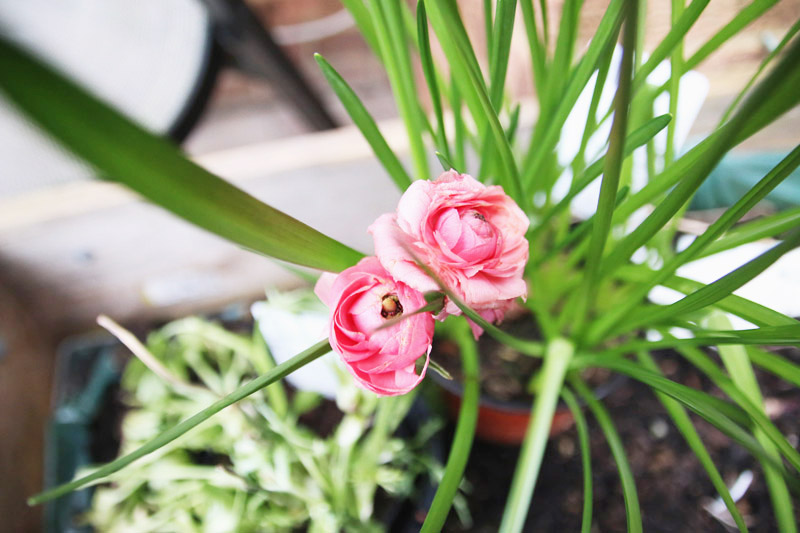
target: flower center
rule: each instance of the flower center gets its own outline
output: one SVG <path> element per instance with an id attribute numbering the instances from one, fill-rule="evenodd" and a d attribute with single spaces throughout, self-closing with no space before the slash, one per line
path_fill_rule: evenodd
<path id="1" fill-rule="evenodd" d="M 381 312 L 381 316 L 384 318 L 393 318 L 402 314 L 403 312 L 403 308 L 396 294 L 388 294 L 382 297 Z"/>

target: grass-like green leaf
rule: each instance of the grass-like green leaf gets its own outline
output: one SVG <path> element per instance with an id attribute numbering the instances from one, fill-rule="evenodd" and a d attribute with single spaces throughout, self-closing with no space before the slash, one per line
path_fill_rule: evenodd
<path id="1" fill-rule="evenodd" d="M 614 119 L 609 137 L 609 148 L 605 158 L 605 164 L 597 206 L 588 246 L 582 283 L 579 292 L 575 331 L 581 331 L 589 310 L 597 294 L 596 287 L 599 281 L 600 265 L 606 243 L 609 237 L 613 212 L 617 204 L 617 196 L 624 155 L 624 147 L 627 131 L 631 92 L 631 80 L 633 68 L 633 56 L 635 45 L 638 2 L 630 1 L 627 5 L 625 20 L 623 44 L 624 48 L 615 100 L 615 108 Z"/>
<path id="2" fill-rule="evenodd" d="M 738 12 L 734 18 L 713 36 L 698 50 L 686 61 L 685 66 L 686 70 L 691 70 L 704 60 L 715 51 L 730 38 L 736 35 L 745 27 L 758 18 L 764 13 L 776 4 L 778 0 L 755 0 Z"/>
<path id="3" fill-rule="evenodd" d="M 531 230 L 531 234 L 534 238 L 544 230 L 550 220 L 569 206 L 570 202 L 584 189 L 601 174 L 605 165 L 605 155 L 590 165 L 580 176 L 576 178 L 567 195 L 556 204 L 542 214 L 541 218 Z M 625 142 L 623 156 L 627 157 L 637 148 L 645 144 L 668 125 L 672 117 L 668 115 L 662 115 L 652 119 L 642 126 L 629 134 Z"/>
<path id="4" fill-rule="evenodd" d="M 520 3 L 521 7 L 523 20 L 526 30 L 526 35 L 532 63 L 532 69 L 534 86 L 541 106 L 545 92 L 546 70 L 546 50 L 539 36 L 539 30 L 535 18 L 534 6 L 532 2 L 524 1 Z"/>
<path id="5" fill-rule="evenodd" d="M 421 529 L 421 533 L 437 533 L 441 531 L 450 510 L 452 503 L 462 479 L 474 437 L 478 411 L 479 389 L 479 368 L 477 346 L 465 321 L 460 321 L 454 337 L 460 348 L 463 373 L 463 381 L 464 393 L 452 445 L 443 476 Z"/>
<path id="6" fill-rule="evenodd" d="M 522 166 L 522 182 L 526 190 L 531 190 L 540 175 L 542 165 L 557 143 L 561 129 L 581 92 L 588 82 L 593 72 L 597 67 L 602 54 L 616 37 L 623 18 L 623 8 L 626 2 L 622 0 L 612 0 L 602 19 L 586 52 L 571 75 L 563 93 L 558 100 L 558 105 L 552 113 L 544 114 L 540 117 Z"/>
<path id="7" fill-rule="evenodd" d="M 96 482 L 116 472 L 140 458 L 155 451 L 176 439 L 222 410 L 273 383 L 330 351 L 328 340 L 323 340 L 283 363 L 275 367 L 270 371 L 256 378 L 215 402 L 205 409 L 165 431 L 139 448 L 103 466 L 86 476 L 46 491 L 33 497 L 28 500 L 29 505 L 37 505 L 51 500 L 92 483 Z"/>
<path id="8" fill-rule="evenodd" d="M 459 87 L 473 96 L 466 101 L 474 100 L 478 102 L 479 110 L 470 109 L 474 119 L 480 130 L 482 124 L 486 124 L 500 159 L 501 172 L 498 177 L 499 184 L 503 186 L 506 192 L 519 203 L 523 200 L 518 171 L 512 151 L 486 88 L 480 68 L 462 22 L 456 5 L 446 0 L 426 0 L 426 6 L 432 23 L 450 63 L 463 65 L 463 70 L 467 77 L 465 87 Z"/>
<path id="9" fill-rule="evenodd" d="M 516 0 L 497 0 L 495 18 L 490 43 L 490 62 L 490 101 L 495 110 L 499 110 L 501 105 L 508 65 L 510 48 L 517 3 Z"/>
<path id="10" fill-rule="evenodd" d="M 655 391 L 655 393 L 686 442 L 706 472 L 715 489 L 722 499 L 735 522 L 740 532 L 747 532 L 747 527 L 721 475 L 714 464 L 712 459 L 684 408 L 678 402 L 662 392 Z M 638 358 L 645 369 L 660 374 L 660 370 L 648 352 L 638 352 Z"/>
<path id="11" fill-rule="evenodd" d="M 345 108 L 353 121 L 369 144 L 379 161 L 400 190 L 405 190 L 411 183 L 411 179 L 401 163 L 387 143 L 374 120 L 353 90 L 324 57 L 315 53 L 314 57 L 323 74 Z"/>
<path id="12" fill-rule="evenodd" d="M 578 402 L 571 390 L 567 387 L 563 387 L 561 395 L 571 412 L 574 419 L 579 441 L 583 473 L 583 483 L 584 499 L 582 517 L 581 533 L 590 533 L 592 524 L 593 502 L 593 491 L 590 442 L 588 425 Z"/>
<path id="13" fill-rule="evenodd" d="M 744 346 L 738 345 L 727 345 L 717 347 L 721 359 L 732 379 L 733 383 L 752 403 L 753 409 L 758 409 L 761 415 L 767 417 L 759 385 Z M 767 463 L 762 463 L 767 486 L 770 494 L 779 530 L 783 533 L 793 533 L 797 531 L 791 497 L 783 477 L 782 469 L 778 469 Z M 754 432 L 755 437 L 769 455 L 779 461 L 780 457 L 777 447 L 770 440 L 769 436 L 760 428 L 756 428 Z M 708 323 L 711 328 L 728 329 L 732 327 L 728 318 L 723 313 L 715 312 L 708 319 Z"/>
<path id="14" fill-rule="evenodd" d="M 102 177 L 123 183 L 146 198 L 194 224 L 254 251 L 293 263 L 325 270 L 338 271 L 350 266 L 362 258 L 361 254 L 258 200 L 189 160 L 171 143 L 150 133 L 0 36 L 0 71 L 14 74 L 0 78 L 0 89 L 25 113 L 66 148 L 90 164 Z"/>
<path id="15" fill-rule="evenodd" d="M 729 295 L 734 291 L 758 275 L 770 266 L 787 252 L 800 245 L 800 230 L 793 233 L 780 243 L 767 251 L 712 283 L 707 285 L 676 302 L 667 306 L 650 307 L 647 312 L 637 313 L 636 317 L 619 328 L 612 330 L 616 332 L 620 329 L 632 329 L 645 324 L 657 324 L 675 316 L 684 316 L 695 311 L 712 305 Z M 614 324 L 604 318 L 594 324 L 590 342 L 596 342 L 608 332 L 608 328 Z"/>
<path id="16" fill-rule="evenodd" d="M 450 150 L 446 135 L 442 102 L 435 66 L 431 51 L 427 17 L 424 2 L 419 0 L 417 6 L 417 31 L 419 46 L 420 61 L 425 79 L 428 87 L 432 105 L 437 122 L 436 139 L 437 148 L 443 153 L 447 160 L 451 160 Z"/>
<path id="17" fill-rule="evenodd" d="M 746 349 L 748 356 L 752 362 L 761 368 L 800 388 L 800 365 L 796 364 L 777 354 L 762 349 L 756 346 L 747 346 Z"/>
<path id="18" fill-rule="evenodd" d="M 571 379 L 570 383 L 592 412 L 606 438 L 619 471 L 626 511 L 627 529 L 629 533 L 641 533 L 643 529 L 641 515 L 635 483 L 631 469 L 627 459 L 626 453 L 620 437 L 607 410 L 588 387 L 576 377 Z"/>
<path id="19" fill-rule="evenodd" d="M 568 366 L 575 348 L 568 340 L 558 338 L 551 341 L 547 346 L 541 371 L 541 386 L 536 395 L 532 408 L 530 420 L 515 471 L 499 530 L 500 533 L 518 533 L 522 531 L 538 476 L 559 395 L 562 389 Z"/>
<path id="20" fill-rule="evenodd" d="M 651 288 L 657 285 L 673 275 L 680 266 L 698 257 L 701 252 L 705 248 L 760 202 L 770 192 L 791 174 L 800 164 L 800 146 L 798 146 L 777 165 L 763 178 L 743 195 L 734 205 L 729 208 L 684 250 L 668 260 L 666 264 L 655 273 L 648 282 L 636 288 L 623 303 L 612 310 L 594 324 L 598 335 L 603 335 L 605 330 L 610 329 L 612 325 L 617 324 L 615 331 L 620 331 L 623 327 L 620 322 L 624 324 L 623 317 L 631 316 L 631 311 L 640 304 Z"/>
<path id="21" fill-rule="evenodd" d="M 698 257 L 706 257 L 748 243 L 767 238 L 772 238 L 792 229 L 800 227 L 800 208 L 794 208 L 756 219 L 742 224 L 729 231 L 722 237 L 703 250 Z"/>
<path id="22" fill-rule="evenodd" d="M 687 8 L 682 12 L 680 16 L 672 25 L 669 32 L 659 43 L 656 48 L 650 55 L 647 60 L 637 72 L 633 82 L 633 86 L 634 90 L 638 90 L 646 81 L 646 79 L 659 64 L 667 58 L 682 41 L 686 34 L 691 28 L 711 0 L 693 0 Z"/>
<path id="23" fill-rule="evenodd" d="M 418 101 L 406 35 L 400 3 L 392 0 L 370 0 L 370 11 L 382 57 L 399 112 L 407 131 L 415 177 L 419 179 L 428 179 L 429 169 L 422 135 L 425 128 L 424 117 Z"/>

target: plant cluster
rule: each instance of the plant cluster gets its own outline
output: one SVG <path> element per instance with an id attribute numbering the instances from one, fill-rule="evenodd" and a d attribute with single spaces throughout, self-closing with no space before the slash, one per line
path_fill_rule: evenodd
<path id="1" fill-rule="evenodd" d="M 520 531 L 529 510 L 555 406 L 560 396 L 574 409 L 584 467 L 584 532 L 591 529 L 593 503 L 591 466 L 584 414 L 577 406 L 579 396 L 604 432 L 620 474 L 630 532 L 643 530 L 634 477 L 621 440 L 607 412 L 582 379 L 585 369 L 605 368 L 650 386 L 708 475 L 741 532 L 748 528 L 694 427 L 690 412 L 706 420 L 757 458 L 762 467 L 780 531 L 797 531 L 793 495 L 797 493 L 800 455 L 767 416 L 754 364 L 800 387 L 800 365 L 762 347 L 800 344 L 798 320 L 733 293 L 800 244 L 800 212 L 794 209 L 745 223 L 740 220 L 800 164 L 799 145 L 680 252 L 671 247 L 677 226 L 694 194 L 725 154 L 796 106 L 800 100 L 800 21 L 795 22 L 762 63 L 711 133 L 682 154 L 675 143 L 681 77 L 775 4 L 775 0 L 753 0 L 694 52 L 685 54 L 683 41 L 710 1 L 672 1 L 672 27 L 653 50 L 644 50 L 646 1 L 611 0 L 585 50 L 578 52 L 577 39 L 582 1 L 565 1 L 555 30 L 547 2 L 485 1 L 487 55 L 480 60 L 454 0 L 421 0 L 413 11 L 406 3 L 383 0 L 344 0 L 369 45 L 385 68 L 408 135 L 412 172 L 395 155 L 361 100 L 325 59 L 317 55 L 320 68 L 391 178 L 404 192 L 433 177 L 428 157 L 437 151 L 445 169 L 472 174 L 484 185 L 499 185 L 527 216 L 528 261 L 522 274 L 529 294 L 525 303 L 542 334 L 541 340 L 512 336 L 488 322 L 459 289 L 459 279 L 446 278 L 432 259 L 406 243 L 395 250 L 410 268 L 421 270 L 460 312 L 502 343 L 544 362 L 530 385 L 536 392 L 529 425 L 499 531 Z M 28 115 L 107 178 L 118 181 L 179 216 L 247 248 L 281 260 L 334 273 L 352 268 L 365 256 L 276 210 L 185 159 L 176 148 L 154 137 L 6 42 L 0 43 L 0 68 L 15 75 L 1 78 L 0 87 Z M 473 440 L 478 398 L 478 355 L 468 326 L 449 328 L 461 348 L 465 393 L 445 473 L 422 530 L 439 531 L 451 507 Z M 227 407 L 331 350 L 327 339 L 258 377 L 95 473 L 31 499 L 36 504 L 102 478 L 158 449 Z M 505 86 L 513 30 L 518 11 L 524 25 L 538 110 L 534 125 L 523 124 L 520 103 L 509 101 Z M 770 249 L 706 285 L 677 275 L 678 268 L 693 260 L 764 238 L 776 240 Z M 722 391 L 722 399 L 665 378 L 649 351 L 667 347 L 689 360 Z M 569 208 L 574 198 L 592 184 L 600 185 L 592 216 L 575 222 Z M 589 110 L 576 134 L 564 128 L 581 94 L 589 94 Z M 564 134 L 580 137 L 578 152 L 566 164 L 557 157 L 559 141 Z M 662 285 L 682 295 L 665 306 L 648 301 L 651 290 Z M 602 90 L 616 68 L 614 103 L 603 106 Z M 650 74 L 665 61 L 670 66 L 668 79 L 653 86 Z M 667 94 L 670 114 L 654 116 L 654 99 Z M 444 67 L 433 58 L 430 27 L 445 57 Z M 634 177 L 633 152 L 644 154 L 644 170 Z M 750 329 L 732 329 L 727 314 L 751 323 Z M 432 115 L 424 113 L 419 94 L 425 90 L 431 99 Z M 425 83 L 416 83 L 412 66 L 415 59 L 421 65 Z M 612 58 L 619 39 L 622 51 L 618 66 Z M 595 153 L 588 148 L 599 135 L 603 146 Z M 719 360 L 695 348 L 714 347 Z M 403 284 L 413 279 L 391 273 Z M 494 227 L 499 236 L 508 228 Z"/>
<path id="2" fill-rule="evenodd" d="M 303 526 L 314 532 L 359 531 L 383 531 L 375 516 L 375 499 L 379 488 L 401 501 L 413 492 L 418 475 L 440 469 L 423 448 L 438 424 L 434 418 L 421 425 L 415 435 L 405 439 L 393 435 L 415 399 L 412 393 L 386 402 L 357 388 L 346 374 L 342 373 L 336 404 L 343 414 L 341 420 L 321 420 L 334 431 L 323 437 L 316 428 L 305 425 L 301 417 L 319 408 L 322 398 L 313 392 L 288 391 L 280 382 L 254 394 L 197 430 L 175 441 L 108 479 L 111 483 L 97 488 L 88 521 L 100 531 L 263 531 L 266 523 L 271 531 L 295 531 Z M 197 318 L 187 318 L 167 325 L 150 334 L 145 348 L 158 368 L 157 373 L 137 359 L 128 362 L 120 384 L 127 406 L 121 425 L 121 455 L 135 449 L 222 396 L 275 366 L 268 349 L 256 331 L 252 337 L 234 333 L 216 324 Z M 332 407 L 325 412 L 329 418 L 337 410 Z"/>

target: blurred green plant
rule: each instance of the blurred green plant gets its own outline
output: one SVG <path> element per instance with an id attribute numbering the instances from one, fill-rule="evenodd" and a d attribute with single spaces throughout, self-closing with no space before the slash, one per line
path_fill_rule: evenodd
<path id="1" fill-rule="evenodd" d="M 671 249 L 678 223 L 695 193 L 724 155 L 797 105 L 800 100 L 800 41 L 795 23 L 774 53 L 768 54 L 716 128 L 686 153 L 676 150 L 674 117 L 681 92 L 681 78 L 772 7 L 776 0 L 753 0 L 692 54 L 685 54 L 684 40 L 710 1 L 672 1 L 671 29 L 647 57 L 644 42 L 646 1 L 611 0 L 587 47 L 580 53 L 577 41 L 583 1 L 566 0 L 555 31 L 546 1 L 485 0 L 487 55 L 479 56 L 454 0 L 422 0 L 415 7 L 387 0 L 344 0 L 366 40 L 385 67 L 410 141 L 413 173 L 392 152 L 366 107 L 329 62 L 317 55 L 320 68 L 395 183 L 403 190 L 411 180 L 433 176 L 428 155 L 435 153 L 443 164 L 503 187 L 531 217 L 528 307 L 544 335 L 540 343 L 512 337 L 459 304 L 487 333 L 529 355 L 544 358 L 533 415 L 500 530 L 521 532 L 535 486 L 556 397 L 580 396 L 602 428 L 619 467 L 630 532 L 643 530 L 637 494 L 621 441 L 605 409 L 581 380 L 582 370 L 602 366 L 651 386 L 720 494 L 740 531 L 748 529 L 686 412 L 692 411 L 753 453 L 764 466 L 779 531 L 795 532 L 793 492 L 797 494 L 800 455 L 767 417 L 752 371 L 753 364 L 800 385 L 800 366 L 785 357 L 762 350 L 757 346 L 800 344 L 800 326 L 796 320 L 732 293 L 800 244 L 797 213 L 776 214 L 740 225 L 741 218 L 800 164 L 800 147 L 796 148 L 681 253 Z M 0 54 L 1 88 L 23 111 L 68 148 L 94 165 L 100 175 L 123 183 L 188 220 L 258 252 L 303 265 L 334 271 L 353 265 L 361 255 L 270 208 L 186 160 L 176 149 L 153 137 L 3 39 Z M 439 532 L 448 514 L 472 444 L 477 407 L 478 356 L 466 327 L 450 328 L 460 345 L 466 374 L 465 396 L 444 477 L 422 531 Z M 157 437 L 100 472 L 105 476 L 168 443 L 231 403 L 282 378 L 295 367 L 321 355 L 328 346 L 317 345 Z M 510 100 L 505 87 L 512 31 L 519 10 L 525 30 L 539 118 L 531 125 L 521 123 L 520 103 Z M 774 248 L 707 285 L 677 276 L 678 268 L 694 259 L 766 237 L 778 240 Z M 648 354 L 651 348 L 674 348 L 722 389 L 724 400 L 664 378 Z M 568 164 L 559 163 L 556 152 L 569 116 L 584 92 L 592 97 L 581 131 L 568 133 L 581 139 L 578 151 Z M 569 208 L 572 198 L 599 180 L 600 194 L 592 217 L 576 226 Z M 613 105 L 603 107 L 601 98 L 621 34 L 622 54 Z M 753 323 L 753 329 L 734 330 L 706 320 L 720 310 Z M 646 296 L 656 286 L 666 286 L 685 295 L 672 305 L 651 304 Z M 634 188 L 632 153 L 639 146 L 646 152 L 646 185 Z M 36 504 L 97 479 L 88 477 L 31 499 Z M 697 346 L 720 346 L 724 365 L 699 355 Z M 668 80 L 650 85 L 650 75 L 665 60 L 671 66 Z M 652 102 L 666 93 L 671 114 L 655 117 Z M 599 153 L 588 148 L 610 119 L 612 126 Z M 593 517 L 588 482 L 582 531 L 589 531 Z M 424 84 L 409 74 L 412 59 L 422 64 Z M 447 63 L 441 66 L 431 52 L 434 35 Z M 425 115 L 419 94 L 427 91 L 434 116 Z M 675 338 L 669 332 L 677 325 L 691 333 L 689 338 Z M 656 135 L 666 129 L 664 151 L 656 150 Z M 636 250 L 643 250 L 649 260 L 633 262 Z M 660 340 L 641 340 L 644 331 L 658 336 Z M 567 178 L 567 193 L 555 185 Z"/>
<path id="2" fill-rule="evenodd" d="M 300 417 L 319 408 L 323 399 L 315 393 L 296 391 L 290 396 L 280 382 L 250 396 L 211 421 L 107 479 L 109 483 L 97 488 L 87 520 L 101 531 L 262 531 L 268 523 L 270 531 L 294 531 L 305 526 L 311 532 L 383 531 L 386 526 L 375 519 L 375 498 L 379 488 L 400 502 L 412 494 L 418 476 L 443 470 L 427 452 L 426 443 L 441 424 L 434 417 L 422 423 L 414 435 L 404 439 L 393 435 L 414 401 L 415 393 L 385 401 L 356 387 L 342 368 L 336 403 L 342 418 L 336 421 L 337 408 L 332 406 L 315 418 L 330 430 L 330 436 L 320 436 L 317 428 L 306 426 Z M 218 398 L 275 365 L 257 330 L 251 337 L 229 331 L 214 323 L 197 318 L 187 318 L 167 325 L 149 335 L 146 347 L 134 348 L 141 358 L 129 361 L 121 381 L 121 395 L 127 405 L 121 427 L 121 455 L 134 450 Z"/>

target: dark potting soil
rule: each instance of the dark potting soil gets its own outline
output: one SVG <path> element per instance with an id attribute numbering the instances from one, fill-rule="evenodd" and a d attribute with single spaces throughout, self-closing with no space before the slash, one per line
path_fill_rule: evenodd
<path id="1" fill-rule="evenodd" d="M 531 379 L 541 367 L 541 359 L 525 355 L 499 342 L 488 334 L 483 334 L 478 341 L 478 352 L 480 356 L 480 388 L 482 396 L 505 402 L 527 405 L 534 399 L 527 389 Z M 457 383 L 463 382 L 463 376 L 459 348 L 453 341 L 445 339 L 434 343 L 431 358 L 449 372 Z M 537 326 L 527 313 L 507 320 L 501 325 L 502 329 L 517 337 L 537 340 L 541 338 Z M 607 383 L 611 374 L 607 369 L 590 369 L 583 376 L 585 381 L 592 387 Z"/>
<path id="2" fill-rule="evenodd" d="M 706 474 L 650 388 L 633 380 L 627 380 L 604 400 L 622 440 L 636 483 L 645 532 L 727 532 L 726 527 L 704 509 L 704 504 L 718 497 Z M 524 530 L 529 532 L 576 531 L 580 529 L 583 503 L 582 470 L 577 434 L 574 427 L 549 441 Z M 475 441 L 465 475 L 471 488 L 466 495 L 474 523 L 466 528 L 452 512 L 444 529 L 448 533 L 474 532 L 481 533 L 497 532 L 519 453 L 519 448 Z M 747 451 L 692 413 L 692 419 L 713 460 L 729 487 L 746 469 L 753 472 L 753 482 L 737 505 L 752 532 L 778 531 L 761 468 Z M 611 532 L 626 531 L 626 515 L 618 471 L 603 434 L 593 418 L 587 414 L 590 431 L 593 481 L 593 531 Z M 773 375 L 756 370 L 770 418 L 796 448 L 800 432 L 800 390 Z M 719 391 L 691 365 L 674 352 L 656 354 L 659 365 L 668 378 L 721 397 Z M 800 350 L 783 350 L 783 354 L 800 364 Z M 796 516 L 799 520 L 798 499 L 794 498 Z"/>

